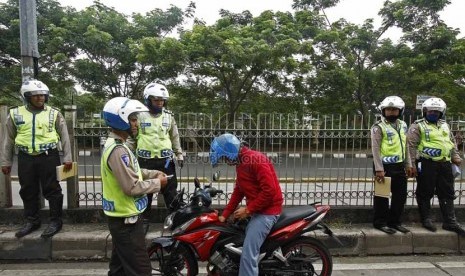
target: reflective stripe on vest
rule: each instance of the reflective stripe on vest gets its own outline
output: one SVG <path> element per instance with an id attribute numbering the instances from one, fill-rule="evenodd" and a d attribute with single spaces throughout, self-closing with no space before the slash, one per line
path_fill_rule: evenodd
<path id="1" fill-rule="evenodd" d="M 134 170 L 139 175 L 139 180 L 143 180 L 141 171 L 137 159 L 125 144 L 118 144 L 114 138 L 108 138 L 105 144 L 101 161 L 101 173 L 103 185 L 103 196 L 102 205 L 105 215 L 113 217 L 130 217 L 142 213 L 148 205 L 148 199 L 146 195 L 135 197 L 127 196 L 122 190 L 120 185 L 108 165 L 108 158 L 113 150 L 117 146 L 124 146 L 127 150 L 129 154 L 128 159 L 130 169 Z"/>
<path id="2" fill-rule="evenodd" d="M 137 147 L 136 152 L 137 156 L 144 158 L 162 158 L 171 157 L 173 154 L 171 141 L 169 132 L 171 128 L 172 115 L 163 110 L 162 114 L 157 117 L 147 113 L 141 114 L 139 117 L 139 130 L 137 138 Z"/>
<path id="3" fill-rule="evenodd" d="M 30 112 L 25 106 L 21 106 L 10 110 L 10 115 L 16 127 L 17 133 L 15 140 L 15 144 L 19 150 L 29 153 L 38 152 L 44 152 L 48 150 L 56 148 L 59 140 L 59 136 L 55 128 L 55 125 L 58 113 L 56 109 L 47 106 L 41 111 L 36 113 Z"/>
<path id="4" fill-rule="evenodd" d="M 406 140 L 407 126 L 405 122 L 401 120 L 397 120 L 397 129 L 390 124 L 383 120 L 377 124 L 382 130 L 381 152 L 380 153 L 383 164 L 391 164 L 404 162 L 405 158 L 406 148 Z"/>

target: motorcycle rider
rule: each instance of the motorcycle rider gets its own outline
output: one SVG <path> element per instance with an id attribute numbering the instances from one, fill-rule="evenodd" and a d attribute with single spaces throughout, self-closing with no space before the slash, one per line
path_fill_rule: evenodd
<path id="1" fill-rule="evenodd" d="M 108 275 L 151 275 L 151 266 L 145 244 L 145 234 L 140 216 L 147 206 L 148 200 L 146 194 L 160 191 L 167 183 L 167 176 L 161 171 L 140 169 L 137 159 L 125 143 L 127 137 L 137 135 L 137 112 L 149 111 L 141 102 L 123 97 L 117 97 L 108 101 L 103 108 L 103 117 L 106 123 L 111 129 L 103 150 L 101 161 L 101 171 L 103 186 L 103 195 L 102 206 L 105 214 L 108 218 L 108 225 L 112 238 L 113 248 L 110 262 Z"/>
<path id="2" fill-rule="evenodd" d="M 210 162 L 214 168 L 220 160 L 224 160 L 228 165 L 236 167 L 236 183 L 230 200 L 219 218 L 222 223 L 232 214 L 235 219 L 245 219 L 250 217 L 246 230 L 246 234 L 241 255 L 239 271 L 239 276 L 247 276 L 258 275 L 258 260 L 260 248 L 272 227 L 273 227 L 282 211 L 283 196 L 275 170 L 273 165 L 265 155 L 257 151 L 252 150 L 241 144 L 237 137 L 229 133 L 225 133 L 215 138 L 211 144 L 210 155 Z M 245 196 L 246 206 L 235 209 Z"/>
<path id="3" fill-rule="evenodd" d="M 404 112 L 405 104 L 403 100 L 397 96 L 388 96 L 382 101 L 378 107 L 382 114 L 382 118 L 373 125 L 371 129 L 371 138 L 375 177 L 375 181 L 382 183 L 384 182 L 384 177 L 391 177 L 391 206 L 389 209 L 389 198 L 378 196 L 375 195 L 373 200 L 374 214 L 373 224 L 375 228 L 388 234 L 393 234 L 397 231 L 404 233 L 411 232 L 401 224 L 401 216 L 403 212 L 407 196 L 407 174 L 410 174 L 410 157 L 407 150 L 406 143 L 407 124 L 400 119 Z"/>
<path id="4" fill-rule="evenodd" d="M 443 220 L 442 229 L 455 232 L 462 236 L 465 236 L 465 231 L 457 222 L 455 214 L 454 205 L 455 194 L 454 187 L 454 177 L 452 173 L 452 162 L 459 167 L 462 161 L 459 154 L 455 140 L 449 126 L 443 118 L 446 112 L 446 104 L 441 98 L 433 97 L 424 101 L 422 105 L 422 112 L 423 118 L 416 121 L 410 126 L 407 137 L 407 145 L 411 156 L 420 156 L 416 165 L 412 159 L 412 175 L 416 176 L 417 180 L 416 197 L 422 223 L 423 227 L 435 233 L 436 229 L 430 216 L 431 202 L 432 197 L 436 193 L 438 198 Z"/>

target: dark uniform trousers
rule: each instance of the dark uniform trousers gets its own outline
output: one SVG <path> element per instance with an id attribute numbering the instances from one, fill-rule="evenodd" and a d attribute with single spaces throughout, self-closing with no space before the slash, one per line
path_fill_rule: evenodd
<path id="1" fill-rule="evenodd" d="M 129 276 L 142 276 L 151 275 L 151 269 L 150 260 L 146 249 L 145 240 L 145 233 L 143 227 L 142 221 L 140 218 L 135 224 L 125 224 L 125 218 L 111 217 L 108 216 L 108 224 L 112 240 L 113 248 L 110 262 L 108 275 Z"/>
<path id="2" fill-rule="evenodd" d="M 456 225 L 457 223 L 455 216 L 454 205 L 455 194 L 454 187 L 454 178 L 452 172 L 452 166 L 450 161 L 441 162 L 424 158 L 420 158 L 419 162 L 421 162 L 421 171 L 419 171 L 417 179 L 416 197 L 422 222 L 430 219 L 431 200 L 435 193 L 438 197 L 444 224 L 449 225 Z"/>
<path id="3" fill-rule="evenodd" d="M 178 186 L 176 174 L 176 168 L 173 159 L 170 160 L 166 168 L 166 158 L 151 158 L 153 159 L 141 158 L 139 156 L 138 160 L 140 167 L 151 170 L 158 170 L 163 172 L 168 175 L 173 175 L 173 177 L 169 180 L 162 193 L 163 194 L 166 206 L 170 211 L 170 212 L 178 208 L 173 205 L 177 203 L 173 202 L 177 194 L 177 186 Z M 147 194 L 148 200 L 148 205 L 146 209 L 143 214 L 143 218 L 149 218 L 150 216 L 152 201 L 153 197 L 153 193 L 149 193 L 151 194 Z"/>
<path id="4" fill-rule="evenodd" d="M 20 151 L 18 155 L 18 172 L 20 187 L 19 193 L 23 201 L 24 207 L 24 213 L 27 220 L 33 223 L 39 221 L 40 195 L 40 189 L 44 197 L 49 201 L 50 214 L 51 220 L 61 220 L 62 215 L 63 197 L 61 186 L 57 180 L 56 171 L 56 167 L 61 164 L 59 154 L 57 149 L 52 149 L 38 155 L 30 155 Z"/>
<path id="5" fill-rule="evenodd" d="M 374 196 L 374 218 L 373 223 L 375 227 L 379 227 L 389 225 L 400 225 L 405 203 L 406 203 L 407 193 L 407 178 L 404 167 L 404 163 L 397 163 L 393 164 L 384 164 L 385 176 L 387 177 L 391 177 L 391 206 L 389 209 L 389 198 Z"/>

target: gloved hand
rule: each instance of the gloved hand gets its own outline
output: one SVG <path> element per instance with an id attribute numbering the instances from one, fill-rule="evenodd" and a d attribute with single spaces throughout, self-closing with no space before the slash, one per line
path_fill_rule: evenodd
<path id="1" fill-rule="evenodd" d="M 3 166 L 1 167 L 3 174 L 8 175 L 11 173 L 11 166 Z"/>
<path id="2" fill-rule="evenodd" d="M 64 164 L 64 172 L 66 172 L 72 169 L 72 162 L 66 162 L 62 163 Z"/>
<path id="3" fill-rule="evenodd" d="M 183 168 L 184 164 L 184 160 L 179 160 L 178 158 L 177 162 L 179 167 L 182 168 Z"/>

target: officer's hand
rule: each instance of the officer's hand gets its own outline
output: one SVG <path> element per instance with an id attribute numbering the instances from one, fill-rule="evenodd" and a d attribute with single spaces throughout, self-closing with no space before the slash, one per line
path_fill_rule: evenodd
<path id="1" fill-rule="evenodd" d="M 64 164 L 64 172 L 70 171 L 72 168 L 72 162 L 66 162 L 62 163 Z"/>
<path id="2" fill-rule="evenodd" d="M 184 164 L 184 160 L 177 160 L 178 166 L 181 168 L 183 168 Z"/>
<path id="3" fill-rule="evenodd" d="M 381 183 L 385 182 L 384 181 L 384 171 L 376 171 L 375 177 L 375 181 Z"/>
<path id="4" fill-rule="evenodd" d="M 452 158 L 452 163 L 457 164 L 455 165 L 460 166 L 462 161 L 462 159 L 460 158 L 454 157 L 456 158 Z"/>
<path id="5" fill-rule="evenodd" d="M 160 181 L 160 187 L 162 191 L 166 186 L 168 182 L 168 177 L 167 179 L 166 175 L 162 176 L 159 176 L 158 178 Z"/>
<path id="6" fill-rule="evenodd" d="M 225 222 L 226 220 L 224 216 L 219 216 L 218 219 L 220 222 Z"/>
<path id="7" fill-rule="evenodd" d="M 2 169 L 2 173 L 6 175 L 9 175 L 11 172 L 11 166 L 3 166 L 1 167 Z"/>
<path id="8" fill-rule="evenodd" d="M 418 176 L 418 172 L 416 167 L 415 166 L 410 168 L 411 169 L 410 173 L 410 177 L 416 177 Z"/>

